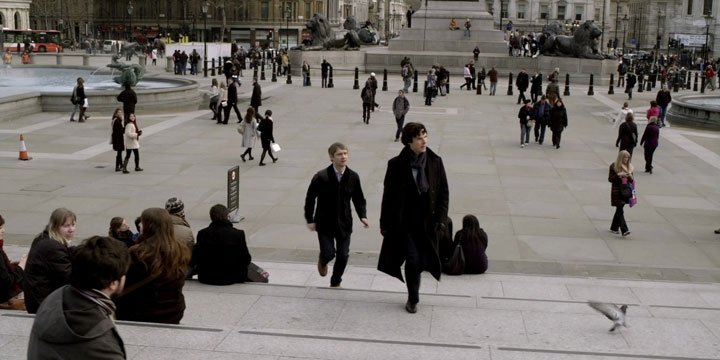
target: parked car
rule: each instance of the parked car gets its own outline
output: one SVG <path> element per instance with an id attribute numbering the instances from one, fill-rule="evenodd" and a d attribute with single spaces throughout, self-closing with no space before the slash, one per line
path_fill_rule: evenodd
<path id="1" fill-rule="evenodd" d="M 118 40 L 105 40 L 103 43 L 103 52 L 107 54 L 112 53 L 117 53 L 119 52 L 121 47 L 122 47 L 122 41 Z"/>

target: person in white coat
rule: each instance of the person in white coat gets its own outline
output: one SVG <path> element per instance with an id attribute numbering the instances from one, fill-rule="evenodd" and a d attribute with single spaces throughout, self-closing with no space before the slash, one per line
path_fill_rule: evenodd
<path id="1" fill-rule="evenodd" d="M 127 167 L 131 153 L 134 153 L 135 169 L 136 172 L 144 170 L 139 165 L 139 137 L 142 133 L 137 124 L 136 118 L 135 114 L 130 114 L 125 122 L 125 132 L 124 143 L 126 151 L 122 170 L 124 175 L 128 173 Z"/>
<path id="2" fill-rule="evenodd" d="M 248 156 L 249 160 L 254 160 L 254 157 L 252 155 L 252 149 L 254 146 L 256 138 L 260 136 L 257 131 L 258 123 L 255 119 L 255 111 L 253 107 L 248 107 L 245 116 L 243 120 L 238 126 L 239 131 L 241 131 L 242 137 L 242 147 L 247 148 L 241 156 L 242 161 L 245 162 L 246 161 L 245 156 Z"/>

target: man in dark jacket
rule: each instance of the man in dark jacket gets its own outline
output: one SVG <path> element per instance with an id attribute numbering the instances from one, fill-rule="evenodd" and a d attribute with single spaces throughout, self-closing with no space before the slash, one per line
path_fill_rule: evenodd
<path id="1" fill-rule="evenodd" d="M 213 285 L 227 285 L 246 282 L 248 267 L 251 261 L 251 256 L 247 247 L 245 234 L 243 230 L 235 229 L 228 218 L 228 208 L 218 203 L 209 210 L 211 224 L 197 233 L 197 243 L 194 248 L 191 266 L 194 266 L 198 275 L 198 280 L 202 283 Z"/>
<path id="2" fill-rule="evenodd" d="M 329 147 L 328 152 L 332 164 L 316 173 L 310 183 L 305 199 L 304 214 L 309 230 L 317 232 L 320 248 L 320 253 L 318 261 L 318 271 L 321 276 L 327 276 L 327 265 L 332 259 L 336 258 L 330 283 L 331 287 L 339 287 L 349 258 L 349 248 L 352 229 L 352 214 L 350 206 L 351 199 L 360 220 L 366 229 L 369 225 L 366 213 L 366 201 L 362 189 L 359 175 L 347 167 L 348 155 L 348 149 L 346 145 L 336 142 Z"/>
<path id="3" fill-rule="evenodd" d="M 672 96 L 667 86 L 668 85 L 663 85 L 661 90 L 657 93 L 656 100 L 657 104 L 661 107 L 661 113 L 658 126 L 663 127 L 665 126 L 665 119 L 668 105 L 672 102 Z"/>
<path id="4" fill-rule="evenodd" d="M 410 122 L 403 129 L 401 139 L 404 146 L 399 155 L 389 160 L 384 180 L 384 188 L 381 206 L 380 227 L 383 240 L 378 262 L 378 270 L 404 281 L 400 266 L 405 262 L 405 275 L 408 292 L 408 299 L 404 309 L 410 313 L 416 313 L 419 300 L 420 279 L 422 271 L 428 271 L 439 281 L 441 274 L 441 267 L 438 250 L 438 235 L 448 235 L 448 220 L 449 192 L 447 179 L 442 159 L 427 147 L 427 130 L 423 124 Z"/>
<path id="5" fill-rule="evenodd" d="M 519 93 L 518 98 L 517 104 L 520 104 L 526 100 L 525 93 L 529 85 L 529 76 L 524 68 L 518 74 L 516 79 L 516 83 L 515 83 Z"/>
<path id="6" fill-rule="evenodd" d="M 229 117 L 231 108 L 233 109 L 238 119 L 239 124 L 242 120 L 242 116 L 237 106 L 238 96 L 238 85 L 235 83 L 238 82 L 237 76 L 233 75 L 229 80 L 228 84 L 227 95 L 227 105 L 224 109 L 224 117 L 223 124 L 227 124 Z"/>
<path id="7" fill-rule="evenodd" d="M 322 63 L 321 64 L 321 82 L 322 88 L 326 88 L 327 86 L 328 77 L 329 73 L 330 63 L 328 63 L 326 59 L 323 59 Z"/>
<path id="8" fill-rule="evenodd" d="M 112 298 L 123 291 L 125 276 L 130 264 L 129 250 L 123 243 L 109 237 L 94 236 L 86 240 L 77 248 L 72 261 L 73 271 L 70 284 L 57 289 L 47 297 L 40 307 L 34 320 L 29 340 L 27 356 L 29 360 L 54 358 L 71 359 L 126 359 L 126 353 L 123 342 L 114 324 L 115 305 Z"/>
<path id="9" fill-rule="evenodd" d="M 117 96 L 117 101 L 122 102 L 123 106 L 124 120 L 127 121 L 130 115 L 135 113 L 135 108 L 137 101 L 137 96 L 136 94 L 129 84 L 125 84 L 124 90 Z"/>
<path id="10" fill-rule="evenodd" d="M 567 114 L 566 109 L 562 100 L 558 96 L 554 101 L 551 107 L 550 112 L 550 126 L 552 133 L 552 142 L 556 149 L 559 149 L 561 140 L 561 134 L 568 124 Z"/>
<path id="11" fill-rule="evenodd" d="M 535 142 L 543 145 L 546 128 L 549 122 L 550 114 L 550 106 L 545 95 L 540 97 L 540 101 L 536 102 L 533 107 L 534 119 L 536 120 L 535 124 L 534 131 Z"/>
<path id="12" fill-rule="evenodd" d="M 256 119 L 260 119 L 260 115 L 259 108 L 262 104 L 261 93 L 262 95 L 261 87 L 258 82 L 257 78 L 253 78 L 253 87 L 250 104 L 255 111 L 255 115 Z"/>

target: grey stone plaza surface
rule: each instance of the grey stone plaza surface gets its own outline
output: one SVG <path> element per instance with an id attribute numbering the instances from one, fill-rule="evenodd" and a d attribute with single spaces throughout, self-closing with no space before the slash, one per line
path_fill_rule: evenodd
<path id="1" fill-rule="evenodd" d="M 409 94 L 411 109 L 406 121 L 421 121 L 428 127 L 430 146 L 444 158 L 450 186 L 450 214 L 457 230 L 465 213 L 475 214 L 489 235 L 490 274 L 424 280 L 418 314 L 404 312 L 404 284 L 374 270 L 381 241 L 377 225 L 386 161 L 400 151 L 401 144 L 393 142 L 395 124 L 390 105 L 402 83 L 396 75 L 389 80 L 389 91 L 377 93 L 381 108 L 372 114 L 369 126 L 362 123 L 360 92 L 352 89 L 352 77 L 336 77 L 334 89 L 321 89 L 319 78 L 312 78 L 313 87 L 303 88 L 301 78 L 271 84 L 269 73 L 263 87 L 263 107 L 274 111 L 275 138 L 282 147 L 277 163 L 258 168 L 259 145 L 253 150 L 254 162 L 240 162 L 240 138 L 233 125 L 216 125 L 208 111 L 139 114 L 142 173 L 114 173 L 114 154 L 109 146 L 110 114 L 89 112 L 93 117 L 85 124 L 68 122 L 70 105 L 67 113 L 39 113 L 0 122 L 0 212 L 6 220 L 6 248 L 13 259 L 26 252 L 34 235 L 41 231 L 54 207 L 66 206 L 78 214 L 78 240 L 106 232 L 112 216 L 124 216 L 131 222 L 146 207 L 162 207 L 169 196 L 183 199 L 187 216 L 195 232 L 209 224 L 208 210 L 213 204 L 226 202 L 226 178 L 229 168 L 240 165 L 240 214 L 246 218 L 236 226 L 246 231 L 253 258 L 272 273 L 270 285 L 244 284 L 214 288 L 189 281 L 184 291 L 189 305 L 180 328 L 119 324 L 132 359 L 194 358 L 307 359 L 610 359 L 633 358 L 672 359 L 720 359 L 720 237 L 712 232 L 720 226 L 720 137 L 718 133 L 674 126 L 662 130 L 653 175 L 643 173 L 642 147 L 634 151 L 639 204 L 625 212 L 632 235 L 622 238 L 608 232 L 613 210 L 609 202 L 608 166 L 616 157 L 614 117 L 627 95 L 595 89 L 595 96 L 586 96 L 587 88 L 573 87 L 565 99 L 570 118 L 560 149 L 551 148 L 549 130 L 544 144 L 520 148 L 516 96 L 506 96 L 507 79 L 501 79 L 495 98 L 458 89 L 462 79 L 454 78 L 450 96 L 437 98 L 432 107 L 423 106 L 421 94 Z M 341 289 L 328 289 L 329 280 L 318 276 L 314 264 L 318 254 L 316 236 L 306 229 L 301 209 L 311 175 L 328 164 L 327 147 L 336 140 L 350 145 L 350 166 L 360 174 L 368 204 L 369 230 L 356 226 L 352 241 L 350 265 Z M 23 358 L 32 319 L 15 312 L 0 312 L 0 352 L 3 359 Z M 583 304 L 589 299 L 630 304 L 629 328 L 615 335 L 607 332 L 610 322 Z M 630 103 L 639 115 L 644 113 L 655 92 L 636 94 Z M 33 161 L 17 161 L 19 133 L 24 134 Z M 251 81 L 246 71 L 241 90 L 241 109 L 247 108 Z M 209 88 L 210 79 L 186 76 L 200 81 L 202 89 Z M 646 122 L 638 119 L 640 134 Z"/>

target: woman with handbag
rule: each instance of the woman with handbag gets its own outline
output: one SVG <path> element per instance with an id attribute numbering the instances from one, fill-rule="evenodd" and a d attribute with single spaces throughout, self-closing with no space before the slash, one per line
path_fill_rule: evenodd
<path id="1" fill-rule="evenodd" d="M 73 93 L 71 97 L 71 101 L 74 105 L 74 109 L 71 115 L 70 121 L 73 122 L 75 121 L 74 116 L 79 107 L 79 122 L 85 122 L 90 116 L 85 115 L 88 105 L 86 101 L 86 97 L 84 89 L 84 80 L 82 77 L 78 77 L 77 80 L 76 85 L 73 90 Z"/>
<path id="2" fill-rule="evenodd" d="M 614 234 L 620 234 L 624 237 L 630 234 L 629 230 L 624 217 L 623 207 L 629 202 L 632 195 L 632 190 L 629 185 L 634 182 L 633 175 L 634 168 L 631 162 L 631 156 L 628 151 L 622 150 L 618 153 L 616 161 L 610 165 L 608 180 L 611 184 L 611 205 L 616 208 L 609 231 Z"/>
<path id="3" fill-rule="evenodd" d="M 486 272 L 488 268 L 488 260 L 486 252 L 488 244 L 488 237 L 484 230 L 479 226 L 479 222 L 476 216 L 469 214 L 463 217 L 462 229 L 458 230 L 455 235 L 454 240 L 455 246 L 460 245 L 462 249 L 465 261 L 464 274 L 482 274 Z"/>
<path id="4" fill-rule="evenodd" d="M 246 162 L 245 156 L 248 156 L 249 160 L 254 160 L 254 157 L 252 155 L 252 149 L 255 143 L 255 140 L 258 136 L 258 124 L 255 120 L 255 110 L 253 107 L 249 107 L 246 111 L 246 114 L 243 121 L 238 125 L 238 130 L 242 136 L 242 147 L 245 147 L 246 149 L 241 156 L 242 161 Z"/>
<path id="5" fill-rule="evenodd" d="M 256 130 L 260 132 L 260 138 L 263 151 L 262 152 L 259 164 L 259 166 L 265 166 L 264 159 L 267 152 L 274 164 L 279 158 L 273 156 L 273 152 L 271 148 L 271 143 L 275 142 L 273 134 L 273 129 L 272 110 L 265 110 L 265 116 L 260 122 Z"/>
<path id="6" fill-rule="evenodd" d="M 213 77 L 211 84 L 210 94 L 209 107 L 213 114 L 212 120 L 216 120 L 218 117 L 218 108 L 220 95 L 219 85 L 217 79 Z"/>

